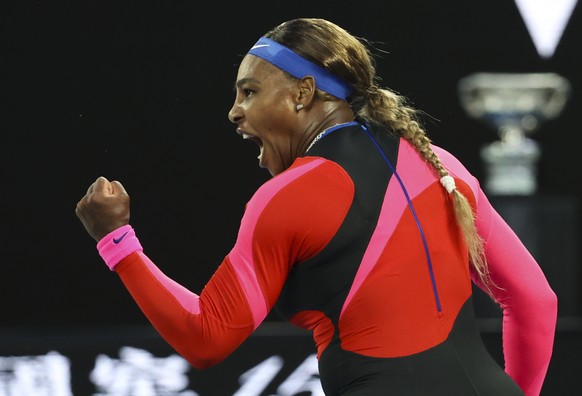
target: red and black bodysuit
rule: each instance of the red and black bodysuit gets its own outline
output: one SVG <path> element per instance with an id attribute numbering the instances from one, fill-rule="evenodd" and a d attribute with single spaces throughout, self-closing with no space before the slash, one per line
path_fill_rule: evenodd
<path id="1" fill-rule="evenodd" d="M 128 250 L 115 269 L 141 309 L 164 338 L 196 368 L 208 367 L 224 359 L 255 330 L 273 307 L 289 322 L 312 331 L 317 350 L 322 385 L 327 395 L 539 395 L 551 356 L 556 318 L 556 299 L 538 264 L 484 196 L 476 179 L 450 154 L 435 145 L 433 149 L 476 211 L 478 231 L 485 242 L 489 270 L 496 287 L 492 287 L 493 296 L 503 310 L 503 341 L 505 368 L 499 367 L 484 348 L 476 323 L 471 298 L 473 281 L 483 288 L 470 268 L 467 249 L 455 221 L 452 200 L 433 170 L 409 143 L 380 129 L 353 122 L 332 129 L 303 157 L 296 159 L 292 166 L 260 187 L 246 206 L 236 243 L 198 297 L 164 275 L 139 248 L 129 248 L 135 237 L 126 238 Z M 118 229 L 103 239 L 118 237 L 123 230 Z"/>

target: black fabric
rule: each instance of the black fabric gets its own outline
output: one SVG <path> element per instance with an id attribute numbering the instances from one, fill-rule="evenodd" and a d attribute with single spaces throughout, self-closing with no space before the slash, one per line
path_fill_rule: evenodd
<path id="1" fill-rule="evenodd" d="M 351 207 L 342 225 L 335 236 L 322 252 L 313 258 L 293 267 L 278 300 L 275 310 L 284 318 L 288 319 L 298 312 L 305 310 L 318 310 L 324 312 L 336 326 L 341 310 L 377 222 L 388 183 L 392 176 L 392 172 L 360 124 L 336 130 L 325 137 L 325 144 L 315 144 L 308 155 L 324 157 L 339 164 L 351 177 L 355 186 L 355 196 Z M 375 131 L 392 163 L 395 164 L 398 150 L 398 139 L 381 131 Z"/>
<path id="2" fill-rule="evenodd" d="M 449 396 L 524 396 L 522 391 L 489 354 L 483 343 L 475 321 L 472 298 L 469 298 L 463 306 L 446 341 L 435 347 L 418 354 L 396 358 L 372 358 L 342 350 L 338 342 L 331 343 L 320 358 L 319 366 L 323 389 L 328 396 L 399 396 L 422 395 Z"/>
<path id="3" fill-rule="evenodd" d="M 447 339 L 441 344 L 417 354 L 396 358 L 373 358 L 343 350 L 341 346 L 338 323 L 340 313 L 377 223 L 387 187 L 393 173 L 382 152 L 395 169 L 398 159 L 399 139 L 378 127 L 368 126 L 369 131 L 381 148 L 381 152 L 359 124 L 338 129 L 327 135 L 309 151 L 309 156 L 319 156 L 338 163 L 351 178 L 355 187 L 354 200 L 338 232 L 326 247 L 314 257 L 293 267 L 277 302 L 275 309 L 284 319 L 289 319 L 297 313 L 306 310 L 322 311 L 331 320 L 334 327 L 334 337 L 320 357 L 319 366 L 322 385 L 327 396 L 441 395 L 446 396 L 514 396 L 523 395 L 522 391 L 493 359 L 484 346 L 475 321 L 472 298 L 468 299 L 463 306 Z"/>

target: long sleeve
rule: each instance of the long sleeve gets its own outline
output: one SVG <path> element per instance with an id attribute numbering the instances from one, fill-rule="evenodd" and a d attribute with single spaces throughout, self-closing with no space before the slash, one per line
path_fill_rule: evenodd
<path id="1" fill-rule="evenodd" d="M 485 239 L 485 252 L 491 277 L 494 284 L 491 288 L 492 297 L 498 302 L 503 311 L 503 350 L 505 361 L 505 370 L 516 382 L 528 396 L 539 395 L 544 381 L 552 354 L 557 316 L 557 298 L 539 265 L 513 231 L 495 210 L 479 188 L 477 199 L 477 225 L 480 235 Z M 483 285 L 473 276 L 475 282 L 483 289 Z"/>
<path id="2" fill-rule="evenodd" d="M 115 268 L 125 286 L 147 318 L 164 339 L 194 367 L 199 369 L 209 367 L 220 362 L 236 349 L 252 332 L 255 328 L 250 308 L 240 284 L 228 259 L 221 264 L 199 296 L 185 288 L 163 274 L 157 266 L 142 252 L 134 252 L 121 261 Z"/>
<path id="3" fill-rule="evenodd" d="M 233 352 L 263 321 L 277 300 L 292 266 L 319 250 L 328 242 L 343 218 L 340 214 L 349 204 L 352 194 L 342 183 L 334 189 L 320 180 L 330 166 L 337 172 L 338 168 L 321 160 L 299 160 L 293 168 L 264 184 L 247 204 L 240 226 L 236 243 L 204 287 L 200 295 L 188 290 L 164 274 L 143 251 L 130 226 L 116 230 L 98 244 L 100 253 L 109 267 L 115 271 L 144 314 L 164 339 L 194 367 L 203 368 L 217 364 Z M 335 201 L 331 204 L 327 199 L 330 190 L 334 193 Z M 315 195 L 314 186 L 322 193 Z"/>
<path id="4" fill-rule="evenodd" d="M 199 296 L 185 288 L 168 277 L 143 253 L 143 249 L 131 225 L 125 225 L 113 231 L 100 240 L 96 247 L 109 268 L 117 273 L 133 298 L 147 318 L 169 344 L 196 368 L 205 368 L 220 362 L 243 342 L 264 318 L 257 315 L 251 316 L 251 301 L 247 299 L 243 291 L 243 283 L 253 277 L 252 268 L 246 280 L 237 277 L 229 259 L 225 258 Z M 260 296 L 254 300 L 261 307 Z"/>

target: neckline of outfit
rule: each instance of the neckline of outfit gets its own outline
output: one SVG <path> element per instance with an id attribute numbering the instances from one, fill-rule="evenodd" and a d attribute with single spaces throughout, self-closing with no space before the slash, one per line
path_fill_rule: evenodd
<path id="1" fill-rule="evenodd" d="M 309 145 L 305 152 L 306 153 L 312 148 L 315 143 L 328 134 L 342 127 L 353 125 L 357 125 L 359 123 L 356 121 L 351 121 L 349 122 L 339 123 L 325 129 L 316 136 Z"/>

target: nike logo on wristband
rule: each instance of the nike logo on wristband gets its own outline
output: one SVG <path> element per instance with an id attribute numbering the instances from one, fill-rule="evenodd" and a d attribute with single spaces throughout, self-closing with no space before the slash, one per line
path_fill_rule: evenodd
<path id="1" fill-rule="evenodd" d="M 118 238 L 113 238 L 113 242 L 116 244 L 118 244 L 122 241 L 129 231 L 126 231 L 125 233 Z"/>

